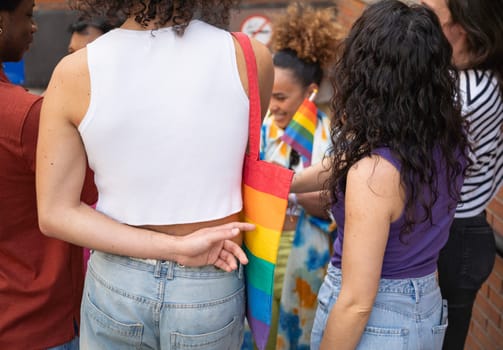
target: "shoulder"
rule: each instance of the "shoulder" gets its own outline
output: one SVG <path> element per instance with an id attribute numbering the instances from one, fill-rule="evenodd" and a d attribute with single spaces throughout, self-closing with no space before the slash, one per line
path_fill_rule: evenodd
<path id="1" fill-rule="evenodd" d="M 270 88 L 272 91 L 272 85 L 274 78 L 274 70 L 271 51 L 263 44 L 255 39 L 251 38 L 251 43 L 256 59 L 259 78 L 260 84 L 262 86 L 271 85 Z"/>
<path id="2" fill-rule="evenodd" d="M 399 171 L 395 165 L 391 163 L 388 159 L 380 155 L 374 154 L 370 156 L 364 157 L 355 163 L 348 171 L 348 184 L 358 184 L 368 189 L 378 195 L 396 195 L 400 184 L 400 175 Z"/>
<path id="3" fill-rule="evenodd" d="M 19 135 L 27 118 L 32 114 L 37 114 L 40 109 L 40 104 L 43 97 L 29 93 L 22 87 L 9 83 L 0 83 L 0 110 L 0 114 L 2 117 L 2 130 L 0 130 L 0 134 Z"/>
<path id="4" fill-rule="evenodd" d="M 371 210 L 370 215 L 383 215 L 388 218 L 390 222 L 399 218 L 402 213 L 404 204 L 404 192 L 401 185 L 400 174 L 397 168 L 386 159 L 378 155 L 372 155 L 361 159 L 349 169 L 347 176 L 346 191 L 345 200 L 348 211 L 360 211 Z"/>
<path id="5" fill-rule="evenodd" d="M 257 60 L 261 60 L 272 63 L 272 55 L 270 51 L 264 44 L 257 40 L 253 38 L 249 38 L 253 49 L 257 58 Z"/>
<path id="6" fill-rule="evenodd" d="M 372 154 L 372 155 L 364 157 L 359 160 L 350 168 L 349 172 L 353 173 L 359 176 L 379 176 L 377 177 L 389 175 L 391 173 L 397 173 L 399 172 L 395 165 L 386 157 L 379 154 Z"/>
<path id="7" fill-rule="evenodd" d="M 17 105 L 30 106 L 42 97 L 38 95 L 32 94 L 22 87 L 11 83 L 2 81 L 0 84 L 0 93 L 2 97 L 0 100 L 0 106 L 5 107 L 5 105 Z"/>
<path id="8" fill-rule="evenodd" d="M 459 72 L 459 77 L 460 91 L 464 108 L 469 109 L 477 108 L 479 106 L 485 104 L 494 97 L 495 93 L 498 93 L 499 88 L 497 78 L 493 72 L 486 70 L 467 69 Z"/>
<path id="9" fill-rule="evenodd" d="M 84 115 L 88 105 L 90 96 L 90 80 L 87 62 L 87 49 L 85 48 L 63 58 L 57 65 L 54 70 L 45 95 L 42 114 L 52 115 L 57 111 L 58 114 L 65 115 L 70 118 L 75 125 L 79 125 L 80 119 Z M 50 110 L 51 113 L 44 113 L 45 110 Z"/>
<path id="10" fill-rule="evenodd" d="M 88 49 L 84 48 L 62 58 L 60 62 L 56 66 L 53 72 L 51 80 L 56 79 L 71 82 L 75 79 L 80 79 L 88 74 L 87 55 L 87 50 Z"/>

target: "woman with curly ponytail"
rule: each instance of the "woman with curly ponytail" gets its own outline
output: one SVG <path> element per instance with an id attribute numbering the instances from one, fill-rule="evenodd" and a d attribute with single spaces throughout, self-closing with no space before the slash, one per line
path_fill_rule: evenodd
<path id="1" fill-rule="evenodd" d="M 336 47 L 342 34 L 341 29 L 335 20 L 333 8 L 316 9 L 302 3 L 292 3 L 284 13 L 273 21 L 272 47 L 275 78 L 268 112 L 262 126 L 261 141 L 262 158 L 291 169 L 298 173 L 306 166 L 319 162 L 326 154 L 330 146 L 330 128 L 328 116 L 314 106 L 311 114 L 313 124 L 311 148 L 308 152 L 301 149 L 296 141 L 296 131 L 299 121 L 295 115 L 310 97 L 315 95 L 319 89 L 326 69 L 335 59 Z M 309 347 L 310 337 L 316 306 L 316 296 L 325 274 L 330 255 L 329 250 L 333 226 L 321 199 L 321 191 L 307 194 L 291 195 L 287 215 L 280 240 L 280 248 L 275 273 L 273 312 L 272 324 L 267 349 L 292 349 Z"/>
<path id="2" fill-rule="evenodd" d="M 128 17 L 121 26 L 104 34 L 82 49 L 65 57 L 56 67 L 45 96 L 42 112 L 37 154 L 37 197 L 40 229 L 47 235 L 92 249 L 87 271 L 81 311 L 80 349 L 114 349 L 137 348 L 160 349 L 239 349 L 243 338 L 245 299 L 243 267 L 248 260 L 242 248 L 242 232 L 254 229 L 253 225 L 239 221 L 242 204 L 242 170 L 247 146 L 250 103 L 244 51 L 234 37 L 226 29 L 230 9 L 238 2 L 233 0 L 178 1 L 174 0 L 78 0 L 75 6 L 89 14 L 113 17 L 124 14 Z M 257 41 L 251 39 L 251 49 L 246 51 L 255 55 L 258 69 L 258 81 L 261 107 L 265 112 L 270 96 L 273 79 L 272 57 L 268 49 Z M 79 200 L 87 160 L 94 171 L 99 196 L 95 211 Z"/>

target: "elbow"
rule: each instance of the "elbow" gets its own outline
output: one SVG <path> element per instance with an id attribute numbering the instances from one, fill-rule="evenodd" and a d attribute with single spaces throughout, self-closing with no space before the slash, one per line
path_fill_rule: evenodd
<path id="1" fill-rule="evenodd" d="M 338 302 L 340 302 L 342 307 L 352 314 L 356 316 L 361 319 L 368 319 L 373 309 L 374 298 L 369 298 L 368 294 L 358 298 L 353 295 L 352 297 L 348 298 L 339 298 Z"/>
<path id="2" fill-rule="evenodd" d="M 43 219 L 39 216 L 38 224 L 39 228 L 39 229 L 45 236 L 49 237 L 54 238 L 53 232 L 55 232 L 50 228 L 52 227 L 50 223 L 49 223 L 47 219 Z"/>
<path id="3" fill-rule="evenodd" d="M 362 318 L 368 319 L 369 318 L 373 308 L 373 305 L 370 305 L 363 303 L 359 304 L 355 304 L 352 308 L 354 313 L 358 315 L 361 319 Z"/>
<path id="4" fill-rule="evenodd" d="M 56 221 L 54 217 L 54 214 L 49 211 L 45 210 L 45 211 L 39 208 L 38 211 L 38 223 L 39 229 L 44 235 L 48 237 L 55 238 L 56 227 Z"/>

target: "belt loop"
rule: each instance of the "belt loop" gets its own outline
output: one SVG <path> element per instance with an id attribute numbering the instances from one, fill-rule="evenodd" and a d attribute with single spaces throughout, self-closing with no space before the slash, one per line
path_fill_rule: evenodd
<path id="1" fill-rule="evenodd" d="M 162 262 L 161 260 L 157 260 L 155 265 L 154 272 L 154 277 L 159 278 L 161 277 L 162 266 Z"/>
<path id="2" fill-rule="evenodd" d="M 173 280 L 174 278 L 174 271 L 175 265 L 176 263 L 172 261 L 166 261 L 167 267 L 167 273 L 166 278 L 169 280 Z"/>
<path id="3" fill-rule="evenodd" d="M 238 261 L 237 264 L 238 262 L 238 279 L 243 279 L 244 271 L 244 265 L 242 264 Z"/>
<path id="4" fill-rule="evenodd" d="M 444 299 L 442 301 L 442 310 L 441 325 L 447 324 L 448 310 L 448 301 Z"/>
<path id="5" fill-rule="evenodd" d="M 420 299 L 420 290 L 418 282 L 415 278 L 414 280 L 413 278 L 412 283 L 414 290 L 415 296 L 415 300 L 416 304 L 418 304 Z"/>

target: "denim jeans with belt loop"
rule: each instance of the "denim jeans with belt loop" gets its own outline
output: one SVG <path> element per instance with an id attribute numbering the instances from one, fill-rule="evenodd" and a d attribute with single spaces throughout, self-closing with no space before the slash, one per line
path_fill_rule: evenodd
<path id="1" fill-rule="evenodd" d="M 242 341 L 245 309 L 245 294 L 242 265 L 236 271 L 228 273 L 213 266 L 195 268 L 183 266 L 171 261 L 137 259 L 98 252 L 93 252 L 90 259 L 85 284 L 81 313 L 80 346 L 82 350 L 111 349 L 159 349 L 168 350 L 179 349 L 230 350 L 239 349 Z"/>
<path id="2" fill-rule="evenodd" d="M 447 303 L 442 300 L 435 272 L 423 277 L 406 279 L 381 279 L 372 311 L 359 343 L 356 349 L 375 350 L 379 349 L 390 350 L 398 350 L 402 349 L 415 350 L 437 350 L 441 349 L 444 336 L 447 325 Z M 311 350 L 319 349 L 329 314 L 335 303 L 340 292 L 342 280 L 341 269 L 334 267 L 330 262 L 328 272 L 318 294 L 318 306 L 311 337 Z M 335 320 L 342 322 L 346 320 Z"/>

